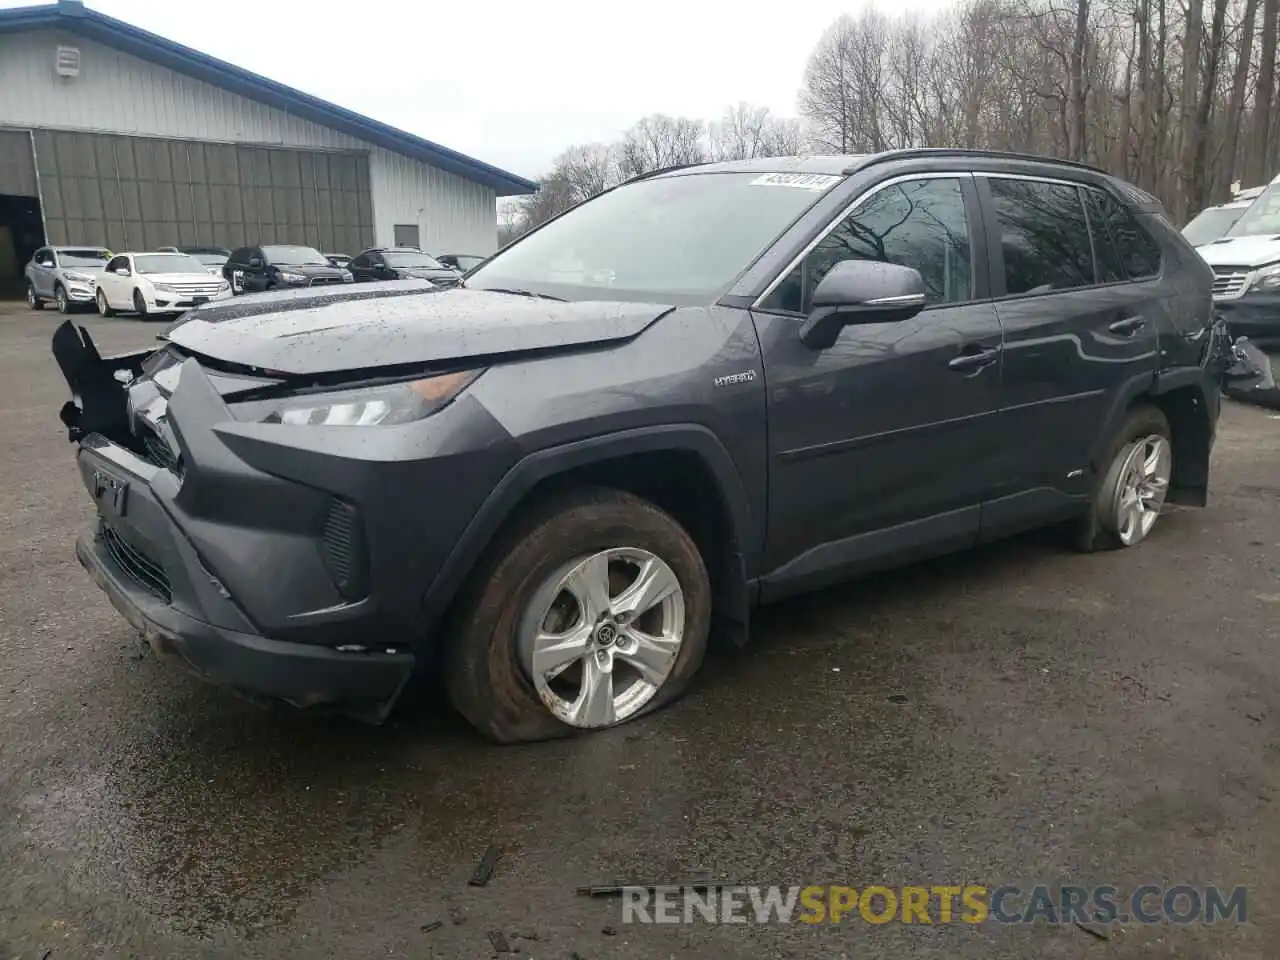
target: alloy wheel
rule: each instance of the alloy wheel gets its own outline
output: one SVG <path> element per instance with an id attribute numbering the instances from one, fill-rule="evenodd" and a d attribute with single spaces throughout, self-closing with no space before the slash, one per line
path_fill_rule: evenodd
<path id="1" fill-rule="evenodd" d="M 26 290 L 26 298 L 29 307 L 33 309 L 37 306 L 37 300 L 34 289 L 29 283 Z"/>
<path id="2" fill-rule="evenodd" d="M 630 718 L 650 703 L 669 677 L 681 650 L 685 625 L 684 593 L 673 570 L 664 560 L 645 549 L 625 547 L 606 550 L 575 560 L 553 573 L 534 594 L 521 621 L 519 639 L 521 662 L 545 707 L 562 722 L 580 728 L 605 728 Z"/>
<path id="3" fill-rule="evenodd" d="M 1169 439 L 1156 433 L 1132 442 L 1119 475 L 1112 521 L 1116 535 L 1124 546 L 1132 546 L 1142 541 L 1151 532 L 1164 504 L 1171 476 L 1172 450 Z"/>
<path id="4" fill-rule="evenodd" d="M 56 292 L 56 299 L 58 311 L 63 314 L 69 313 L 69 305 L 65 290 L 60 286 Z"/>

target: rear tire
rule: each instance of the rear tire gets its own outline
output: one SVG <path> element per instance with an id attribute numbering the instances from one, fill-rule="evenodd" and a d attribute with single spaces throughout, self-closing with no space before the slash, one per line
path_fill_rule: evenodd
<path id="1" fill-rule="evenodd" d="M 648 501 L 618 490 L 590 489 L 563 494 L 528 511 L 502 533 L 482 559 L 454 606 L 446 633 L 444 677 L 453 706 L 485 736 L 499 743 L 539 741 L 614 725 L 649 714 L 680 696 L 700 666 L 706 649 L 712 607 L 708 573 L 695 543 L 674 518 Z M 578 638 L 562 666 L 547 668 L 548 635 Z M 567 579 L 575 585 L 586 583 L 585 570 L 603 571 L 604 595 L 561 587 Z M 602 715 L 586 708 L 605 699 L 587 695 L 588 686 L 607 690 L 608 707 Z M 627 612 L 628 596 L 659 597 L 637 604 L 635 616 Z M 650 570 L 650 582 L 667 584 L 650 592 L 637 590 Z M 646 674 L 632 665 L 634 661 L 660 665 Z M 638 572 L 632 581 L 626 572 L 633 561 Z M 580 686 L 572 696 L 563 688 Z"/>
<path id="2" fill-rule="evenodd" d="M 1150 534 L 1163 507 L 1172 475 L 1174 452 L 1169 424 L 1162 411 L 1145 403 L 1130 410 L 1103 457 L 1086 516 L 1081 519 L 1073 531 L 1074 547 L 1083 552 L 1119 549 L 1138 545 Z M 1153 465 L 1153 471 L 1145 470 L 1146 465 Z"/>
<path id="3" fill-rule="evenodd" d="M 148 310 L 145 300 L 141 294 L 140 290 L 135 288 L 133 293 L 132 300 L 134 311 L 141 319 L 146 319 L 148 315 Z"/>
<path id="4" fill-rule="evenodd" d="M 96 295 L 96 301 L 99 314 L 105 318 L 111 318 L 116 315 L 116 311 L 110 307 L 104 293 L 99 289 Z"/>
<path id="5" fill-rule="evenodd" d="M 33 310 L 42 310 L 44 306 L 44 300 L 36 295 L 34 286 L 29 281 L 26 286 L 26 297 L 29 308 Z"/>

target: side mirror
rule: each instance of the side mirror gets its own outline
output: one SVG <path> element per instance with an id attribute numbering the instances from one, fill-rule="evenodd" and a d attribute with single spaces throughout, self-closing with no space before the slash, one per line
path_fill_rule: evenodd
<path id="1" fill-rule="evenodd" d="M 799 334 L 801 341 L 812 349 L 826 349 L 832 347 L 845 325 L 891 323 L 913 318 L 926 304 L 926 292 L 923 278 L 917 270 L 896 264 L 862 260 L 849 260 L 836 263 L 819 283 L 813 294 L 811 312 L 801 327 Z"/>
<path id="2" fill-rule="evenodd" d="M 258 257 L 252 257 L 248 262 L 248 266 L 253 269 L 260 269 L 263 265 L 262 259 Z"/>
<path id="3" fill-rule="evenodd" d="M 119 267 L 113 272 L 117 275 L 123 277 L 131 277 L 131 271 L 126 267 Z"/>

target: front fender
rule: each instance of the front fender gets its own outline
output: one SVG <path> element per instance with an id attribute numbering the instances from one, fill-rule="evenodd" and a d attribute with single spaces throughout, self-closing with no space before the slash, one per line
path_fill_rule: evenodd
<path id="1" fill-rule="evenodd" d="M 747 571 L 756 569 L 761 540 L 744 485 L 730 454 L 713 432 L 704 426 L 690 423 L 628 430 L 573 442 L 541 450 L 524 457 L 503 476 L 459 537 L 424 599 L 425 612 L 432 625 L 440 621 L 485 549 L 531 489 L 543 480 L 574 469 L 630 455 L 666 451 L 678 451 L 696 454 L 710 470 L 725 501 L 739 560 L 727 599 L 727 614 L 745 624 L 750 599 L 747 584 Z"/>

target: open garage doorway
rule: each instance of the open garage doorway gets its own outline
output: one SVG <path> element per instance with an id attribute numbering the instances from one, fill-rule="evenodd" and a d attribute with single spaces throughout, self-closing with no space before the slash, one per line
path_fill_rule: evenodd
<path id="1" fill-rule="evenodd" d="M 0 298 L 17 298 L 23 295 L 23 269 L 34 251 L 46 243 L 37 184 L 31 134 L 26 131 L 0 130 Z"/>

